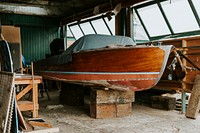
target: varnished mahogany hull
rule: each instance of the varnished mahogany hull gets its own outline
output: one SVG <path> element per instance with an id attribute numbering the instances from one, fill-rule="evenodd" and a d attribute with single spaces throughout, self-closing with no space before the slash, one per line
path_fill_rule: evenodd
<path id="1" fill-rule="evenodd" d="M 171 50 L 172 46 L 151 47 L 143 46 L 138 47 L 110 48 L 105 49 L 93 50 L 78 52 L 72 54 L 72 60 L 64 64 L 58 65 L 54 65 L 50 66 L 47 64 L 42 64 L 42 61 L 35 63 L 37 73 L 47 78 L 55 80 L 59 80 L 72 83 L 98 86 L 102 86 L 113 89 L 122 90 L 132 90 L 136 91 L 148 89 L 156 85 L 163 73 L 169 54 Z"/>

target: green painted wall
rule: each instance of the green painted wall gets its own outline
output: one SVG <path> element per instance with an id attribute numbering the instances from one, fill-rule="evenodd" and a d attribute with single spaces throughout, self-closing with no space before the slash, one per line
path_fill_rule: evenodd
<path id="1" fill-rule="evenodd" d="M 57 38 L 57 36 L 58 28 L 54 27 L 28 27 L 24 26 L 20 28 L 21 30 L 22 48 L 22 52 L 25 58 L 27 63 L 29 64 L 30 62 L 35 61 L 40 59 L 44 59 L 46 56 L 46 54 L 50 54 L 50 42 L 54 40 L 53 39 Z"/>
<path id="2" fill-rule="evenodd" d="M 58 18 L 43 17 L 35 16 L 22 15 L 10 14 L 0 14 L 1 24 L 4 25 L 13 25 L 19 27 L 20 27 L 21 32 L 22 52 L 25 58 L 27 63 L 30 64 L 30 62 L 45 58 L 47 53 L 48 55 L 50 52 L 50 48 L 49 46 L 51 41 L 53 41 L 53 39 L 57 38 L 59 34 L 58 33 L 60 19 Z"/>

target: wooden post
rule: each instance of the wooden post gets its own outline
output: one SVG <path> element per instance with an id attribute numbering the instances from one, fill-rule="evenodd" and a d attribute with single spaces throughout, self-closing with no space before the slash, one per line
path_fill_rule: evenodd
<path id="1" fill-rule="evenodd" d="M 188 118 L 196 119 L 199 112 L 200 106 L 200 75 L 197 75 L 194 82 L 190 98 L 187 109 L 185 116 Z"/>
<path id="2" fill-rule="evenodd" d="M 184 82 L 181 83 L 182 89 L 182 94 L 181 101 L 182 99 L 181 105 L 181 109 L 182 113 L 185 113 L 186 111 L 186 94 L 185 89 L 186 91 L 186 83 L 183 81 L 186 81 L 186 77 L 185 75 L 184 79 L 181 80 Z M 182 40 L 182 47 L 187 47 L 187 41 L 186 40 Z M 183 58 L 182 60 L 183 66 L 184 67 L 187 65 L 186 62 L 187 64 L 186 59 Z M 187 54 L 187 53 L 184 49 L 183 54 Z"/>

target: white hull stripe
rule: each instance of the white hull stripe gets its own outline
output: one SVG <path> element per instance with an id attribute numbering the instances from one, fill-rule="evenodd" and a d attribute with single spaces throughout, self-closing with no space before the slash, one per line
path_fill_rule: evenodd
<path id="1" fill-rule="evenodd" d="M 105 75 L 109 74 L 110 75 L 133 75 L 148 74 L 146 75 L 151 74 L 155 74 L 155 75 L 160 73 L 158 72 L 73 72 L 59 71 L 38 71 L 44 73 L 49 73 L 64 74 L 94 74 L 101 75 Z"/>

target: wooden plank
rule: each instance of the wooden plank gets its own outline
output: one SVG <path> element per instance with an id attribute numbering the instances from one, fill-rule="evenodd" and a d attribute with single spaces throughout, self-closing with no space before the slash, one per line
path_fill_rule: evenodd
<path id="1" fill-rule="evenodd" d="M 200 75 L 197 75 L 195 79 L 193 87 L 190 98 L 186 112 L 185 116 L 188 118 L 196 119 L 200 109 Z"/>
<path id="2" fill-rule="evenodd" d="M 19 27 L 9 26 L 2 26 L 1 28 L 3 36 L 4 36 L 5 40 L 7 40 L 7 42 L 14 43 L 20 43 L 21 45 L 20 27 L 19 29 Z"/>
<path id="3" fill-rule="evenodd" d="M 17 108 L 17 112 L 19 120 L 19 124 L 23 129 L 27 130 L 28 129 L 26 123 L 26 122 L 23 117 L 21 111 L 20 112 L 18 105 Z"/>
<path id="4" fill-rule="evenodd" d="M 52 133 L 59 132 L 59 128 L 50 128 L 46 129 L 38 130 L 27 132 L 24 133 Z"/>
<path id="5" fill-rule="evenodd" d="M 18 106 L 20 110 L 20 111 L 24 111 L 33 110 L 33 102 L 27 101 L 18 101 Z"/>
<path id="6" fill-rule="evenodd" d="M 29 85 L 19 93 L 17 94 L 16 99 L 17 101 L 22 97 L 28 92 L 32 89 L 32 85 L 31 84 Z"/>
<path id="7" fill-rule="evenodd" d="M 14 71 L 19 71 L 19 69 L 22 74 L 22 69 L 20 68 L 24 68 L 22 66 L 22 55 L 21 40 L 20 31 L 20 27 L 10 26 L 3 26 L 1 27 L 2 33 L 5 39 L 8 43 L 10 48 L 11 53 L 13 62 L 13 67 Z"/>
<path id="8" fill-rule="evenodd" d="M 30 75 L 19 75 L 21 76 L 17 75 L 15 79 L 15 84 L 32 84 L 32 76 Z M 34 76 L 34 83 L 42 83 L 42 77 L 40 76 Z"/>
<path id="9" fill-rule="evenodd" d="M 33 84 L 32 95 L 33 106 L 32 115 L 33 119 L 34 118 L 38 117 L 38 108 L 39 110 L 38 101 L 38 86 L 35 84 Z"/>
<path id="10" fill-rule="evenodd" d="M 33 127 L 37 126 L 41 127 L 45 127 L 52 128 L 52 125 L 44 122 L 33 121 L 29 121 L 29 124 L 33 126 Z"/>

